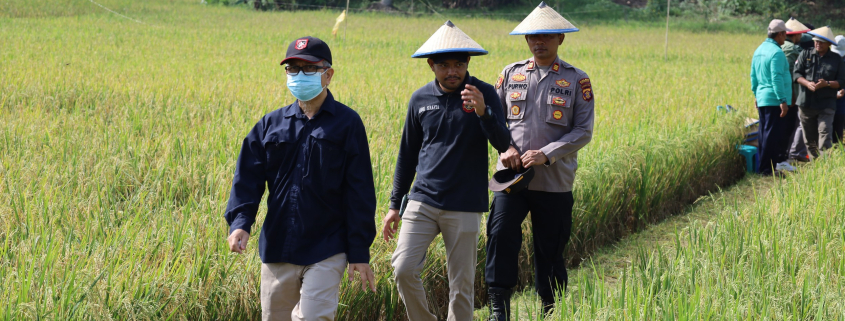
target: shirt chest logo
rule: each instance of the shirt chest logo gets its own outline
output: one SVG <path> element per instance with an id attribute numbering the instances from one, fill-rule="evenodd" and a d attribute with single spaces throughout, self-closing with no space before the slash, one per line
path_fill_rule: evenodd
<path id="1" fill-rule="evenodd" d="M 516 82 L 522 82 L 526 80 L 527 78 L 524 74 L 520 73 L 513 75 L 511 79 Z"/>
<path id="2" fill-rule="evenodd" d="M 520 92 L 514 92 L 510 94 L 511 101 L 512 100 L 519 100 L 519 99 L 522 95 L 522 93 Z"/>
<path id="3" fill-rule="evenodd" d="M 519 115 L 520 111 L 520 107 L 516 105 L 515 105 L 511 107 L 511 111 L 513 115 Z"/>
<path id="4" fill-rule="evenodd" d="M 558 106 L 565 107 L 566 105 L 566 100 L 560 97 L 554 97 L 552 100 L 552 104 Z"/>
<path id="5" fill-rule="evenodd" d="M 439 110 L 441 106 L 437 105 L 429 105 L 427 106 L 419 107 L 418 110 L 418 114 L 422 114 L 424 112 L 434 110 Z"/>
<path id="6" fill-rule="evenodd" d="M 559 110 L 555 110 L 552 115 L 555 120 L 560 120 L 563 116 L 562 112 Z"/>

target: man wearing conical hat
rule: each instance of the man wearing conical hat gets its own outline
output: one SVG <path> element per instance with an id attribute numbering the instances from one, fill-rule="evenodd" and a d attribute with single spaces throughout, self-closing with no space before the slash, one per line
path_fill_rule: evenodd
<path id="1" fill-rule="evenodd" d="M 590 142 L 593 130 L 595 93 L 588 75 L 558 57 L 558 49 L 565 39 L 565 34 L 580 30 L 544 3 L 542 3 L 509 34 L 523 36 L 533 57 L 505 66 L 496 84 L 498 95 L 503 105 L 513 140 L 505 153 L 500 154 L 498 169 L 508 168 L 518 170 L 533 167 L 535 174 L 527 189 L 514 193 L 496 192 L 488 221 L 487 261 L 485 274 L 492 320 L 508 320 L 510 296 L 518 278 L 518 254 L 521 247 L 522 233 L 520 226 L 530 210 L 532 223 L 534 246 L 535 288 L 541 299 L 547 315 L 552 311 L 555 297 L 563 295 L 568 278 L 563 253 L 570 236 L 574 201 L 572 191 L 577 165 L 577 152 Z"/>
<path id="2" fill-rule="evenodd" d="M 814 37 L 814 49 L 802 51 L 797 60 L 794 67 L 794 80 L 800 85 L 798 98 L 796 102 L 799 108 L 799 117 L 804 134 L 804 141 L 811 156 L 815 158 L 820 156 L 820 151 L 831 147 L 833 123 L 836 107 L 836 98 L 837 92 L 845 81 L 845 64 L 840 56 L 830 50 L 830 46 L 834 41 L 834 36 L 830 28 L 826 26 L 807 32 Z"/>
<path id="3" fill-rule="evenodd" d="M 472 320 L 473 314 L 475 269 L 477 261 L 477 243 L 482 213 L 487 211 L 489 202 L 487 190 L 488 160 L 488 142 L 500 152 L 506 151 L 511 139 L 496 91 L 492 86 L 470 75 L 467 71 L 471 56 L 483 55 L 488 52 L 448 20 L 443 26 L 422 45 L 412 57 L 425 59 L 436 78 L 414 92 L 409 103 L 398 155 L 389 210 L 382 223 L 385 242 L 396 235 L 400 219 L 402 224 L 392 262 L 399 293 L 405 304 L 408 318 L 413 321 L 434 321 L 438 318 L 430 312 L 426 294 L 420 276 L 426 260 L 426 251 L 437 234 L 441 234 L 445 245 L 450 292 L 447 320 L 455 321 Z M 405 194 L 409 199 L 403 213 L 398 213 Z"/>
<path id="4" fill-rule="evenodd" d="M 807 162 L 807 152 L 803 140 L 803 134 L 797 114 L 798 110 L 795 104 L 798 94 L 798 86 L 797 82 L 792 81 L 792 100 L 789 104 L 788 116 L 791 120 L 791 125 L 789 129 L 792 133 L 789 137 L 790 141 L 787 146 L 789 155 L 789 159 L 800 162 Z M 790 82 L 794 74 L 794 66 L 798 56 L 803 49 L 800 45 L 802 37 L 811 29 L 796 19 L 791 17 L 785 24 L 787 29 L 791 30 L 786 33 L 787 37 L 781 47 L 786 57 L 790 72 Z M 779 164 L 786 169 L 792 166 L 787 162 Z"/>
<path id="5" fill-rule="evenodd" d="M 789 107 L 786 118 L 788 125 L 782 130 L 790 132 L 790 133 L 783 145 L 787 154 L 787 159 L 777 164 L 780 168 L 793 171 L 796 169 L 789 162 L 789 158 L 798 161 L 806 161 L 806 149 L 803 143 L 803 136 L 797 114 L 798 112 L 795 102 L 798 94 L 798 84 L 792 81 L 793 70 L 794 64 L 798 56 L 803 49 L 799 45 L 802 35 L 811 30 L 795 18 L 790 18 L 785 24 L 786 28 L 791 31 L 786 31 L 786 38 L 780 47 L 786 57 L 789 68 L 789 79 L 792 84 L 792 100 L 788 102 Z"/>

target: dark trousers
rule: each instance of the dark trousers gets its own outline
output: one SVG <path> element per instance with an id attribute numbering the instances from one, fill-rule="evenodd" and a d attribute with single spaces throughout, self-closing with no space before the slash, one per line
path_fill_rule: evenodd
<path id="1" fill-rule="evenodd" d="M 766 175 L 771 175 L 776 164 L 787 160 L 789 145 L 791 141 L 789 136 L 793 133 L 795 118 L 791 118 L 790 115 L 795 116 L 795 113 L 787 113 L 786 117 L 780 117 L 781 110 L 779 106 L 760 106 L 758 110 L 760 124 L 759 125 L 759 133 L 758 167 L 759 173 Z"/>
<path id="2" fill-rule="evenodd" d="M 574 201 L 572 192 L 557 193 L 526 190 L 511 195 L 496 191 L 487 224 L 487 257 L 485 275 L 485 281 L 489 287 L 510 289 L 516 285 L 518 280 L 518 255 L 521 247 L 522 237 L 521 223 L 529 212 L 531 213 L 535 275 L 535 289 L 541 298 L 550 299 L 557 293 L 562 294 L 568 281 L 564 255 L 564 250 L 570 238 L 572 222 L 572 210 Z"/>
<path id="3" fill-rule="evenodd" d="M 845 113 L 835 113 L 833 123 L 833 144 L 845 143 L 845 140 L 843 140 L 843 131 L 845 131 Z"/>

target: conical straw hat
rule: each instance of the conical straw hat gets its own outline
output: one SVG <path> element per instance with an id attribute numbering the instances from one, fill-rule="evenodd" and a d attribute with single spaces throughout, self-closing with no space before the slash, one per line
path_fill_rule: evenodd
<path id="1" fill-rule="evenodd" d="M 821 40 L 826 41 L 832 44 L 835 44 L 835 40 L 834 42 L 835 37 L 828 25 L 808 32 L 808 34 L 814 35 L 813 40 Z"/>
<path id="2" fill-rule="evenodd" d="M 549 34 L 557 34 L 575 32 L 580 30 L 544 2 L 541 2 L 509 35 Z"/>
<path id="3" fill-rule="evenodd" d="M 426 58 L 435 54 L 455 52 L 466 52 L 471 56 L 484 55 L 488 53 L 481 46 L 462 31 L 451 22 L 447 20 L 444 25 L 439 28 L 412 56 L 412 58 Z"/>
<path id="4" fill-rule="evenodd" d="M 789 35 L 797 34 L 801 34 L 810 31 L 810 29 L 806 26 L 794 18 L 790 18 L 785 24 L 788 29 L 793 30 L 786 33 Z"/>

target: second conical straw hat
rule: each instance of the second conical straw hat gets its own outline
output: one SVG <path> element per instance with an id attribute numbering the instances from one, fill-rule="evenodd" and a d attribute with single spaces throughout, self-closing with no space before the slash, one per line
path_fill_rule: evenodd
<path id="1" fill-rule="evenodd" d="M 557 34 L 575 32 L 580 30 L 544 2 L 541 2 L 509 35 L 551 34 Z"/>
<path id="2" fill-rule="evenodd" d="M 826 26 L 808 32 L 808 34 L 810 34 L 814 36 L 813 40 L 821 39 L 830 43 L 835 44 L 835 37 L 832 31 L 829 27 L 830 26 Z"/>
<path id="3" fill-rule="evenodd" d="M 447 20 L 412 56 L 412 58 L 426 58 L 436 54 L 456 52 L 466 52 L 471 56 L 484 55 L 488 53 L 481 46 L 462 31 L 451 22 Z"/>
<path id="4" fill-rule="evenodd" d="M 786 33 L 789 35 L 798 34 L 804 33 L 810 31 L 810 29 L 802 23 L 798 21 L 798 20 L 794 18 L 790 18 L 785 24 L 788 29 L 793 30 Z"/>

